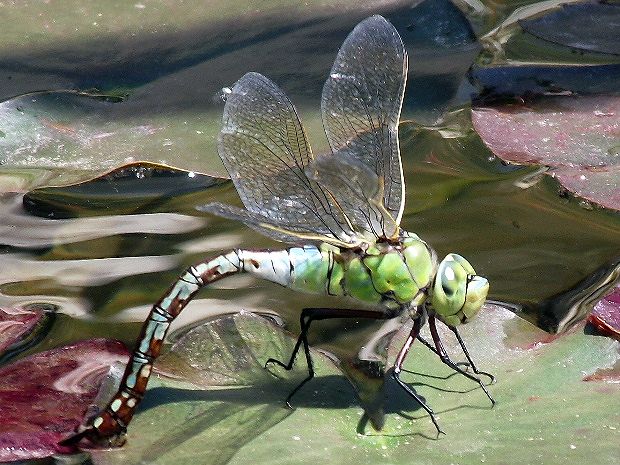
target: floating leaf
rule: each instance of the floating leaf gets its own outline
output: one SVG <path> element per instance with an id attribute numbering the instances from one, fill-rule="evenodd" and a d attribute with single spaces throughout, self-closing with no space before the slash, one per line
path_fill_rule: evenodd
<path id="1" fill-rule="evenodd" d="M 620 285 L 610 294 L 599 301 L 595 306 L 587 321 L 595 326 L 597 330 L 606 335 L 620 340 Z"/>
<path id="2" fill-rule="evenodd" d="M 127 352 L 123 345 L 117 342 L 100 339 L 96 339 L 67 346 L 32 355 L 0 368 L 0 462 L 46 457 L 56 453 L 70 451 L 57 445 L 58 441 L 72 432 L 80 423 L 88 406 L 97 393 L 102 378 L 108 371 L 112 363 L 121 360 L 125 363 Z"/>
<path id="3" fill-rule="evenodd" d="M 26 210 L 36 215 L 52 217 L 56 219 L 74 217 L 133 214 L 156 209 L 158 205 L 172 197 L 194 192 L 201 192 L 209 188 L 227 183 L 228 179 L 191 172 L 166 166 L 143 162 L 139 162 L 120 167 L 88 181 L 61 187 L 44 187 L 28 192 L 24 197 L 23 203 Z"/>
<path id="4" fill-rule="evenodd" d="M 558 96 L 541 98 L 535 101 L 521 104 L 507 104 L 491 107 L 475 107 L 472 111 L 472 119 L 475 129 L 492 152 L 505 161 L 520 163 L 549 165 L 552 169 L 548 172 L 556 178 L 570 191 L 584 198 L 609 208 L 620 209 L 620 110 L 620 96 L 571 97 Z"/>
<path id="5" fill-rule="evenodd" d="M 0 103 L 0 125 L 6 136 L 0 139 L 1 163 L 6 166 L 35 168 L 72 169 L 78 172 L 64 182 L 72 183 L 91 179 L 98 174 L 137 161 L 148 161 L 165 165 L 168 160 L 181 167 L 199 172 L 210 170 L 217 172 L 220 166 L 213 152 L 209 162 L 209 153 L 205 143 L 200 118 L 171 118 L 161 114 L 128 116 L 133 111 L 129 102 L 113 101 L 103 96 L 72 92 L 41 92 L 20 96 Z M 142 166 L 143 171 L 153 170 L 158 167 Z M 108 178 L 120 177 L 119 173 L 109 173 Z"/>
<path id="6" fill-rule="evenodd" d="M 508 457 L 518 457 L 523 463 L 560 464 L 572 459 L 579 464 L 596 454 L 597 464 L 615 464 L 620 450 L 617 437 L 620 421 L 615 407 L 620 391 L 613 369 L 620 356 L 619 342 L 585 334 L 581 325 L 566 334 L 551 336 L 500 307 L 488 304 L 474 321 L 460 330 L 479 368 L 493 373 L 499 381 L 488 388 L 498 401 L 494 409 L 477 385 L 443 366 L 437 357 L 419 343 L 415 343 L 406 361 L 402 377 L 434 408 L 447 435 L 436 439 L 435 430 L 427 415 L 391 381 L 386 386 L 387 421 L 382 432 L 373 431 L 365 422 L 353 391 L 330 363 L 314 351 L 317 376 L 292 399 L 296 411 L 287 410 L 282 403 L 291 387 L 302 378 L 306 368 L 301 356 L 290 379 L 276 379 L 262 367 L 269 356 L 285 359 L 295 341 L 261 318 L 248 314 L 224 317 L 188 332 L 158 364 L 160 376 L 153 380 L 146 397 L 129 430 L 128 443 L 120 449 L 92 452 L 95 464 L 212 464 L 273 463 L 275 453 L 289 463 L 409 463 L 414 456 L 416 463 L 501 463 Z M 456 340 L 439 327 L 448 350 L 455 360 L 463 359 Z M 408 325 L 393 340 L 390 350 L 392 362 L 408 331 Z M 587 376 L 604 373 L 606 377 L 591 379 Z M 282 376 L 283 370 L 272 370 Z"/>
<path id="7" fill-rule="evenodd" d="M 562 4 L 557 8 L 539 17 L 520 20 L 520 24 L 527 32 L 544 40 L 581 50 L 620 55 L 620 5 L 599 1 L 587 1 L 579 3 Z"/>
<path id="8" fill-rule="evenodd" d="M 539 63 L 544 64 L 578 64 L 617 63 L 617 45 L 614 41 L 619 7 L 605 2 L 573 0 L 547 0 L 518 6 L 498 25 L 494 22 L 496 11 L 490 11 L 491 23 L 495 27 L 480 38 L 486 52 L 477 59 L 481 64 L 494 65 L 519 62 L 525 64 Z"/>

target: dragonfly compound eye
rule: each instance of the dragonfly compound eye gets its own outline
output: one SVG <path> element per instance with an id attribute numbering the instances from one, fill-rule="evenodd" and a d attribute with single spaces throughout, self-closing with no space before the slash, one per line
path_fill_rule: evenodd
<path id="1" fill-rule="evenodd" d="M 432 305 L 438 317 L 448 325 L 453 326 L 466 322 L 478 312 L 486 298 L 489 286 L 488 282 L 485 278 L 476 275 L 472 266 L 465 258 L 456 254 L 448 254 L 439 265 L 433 286 L 432 295 Z"/>

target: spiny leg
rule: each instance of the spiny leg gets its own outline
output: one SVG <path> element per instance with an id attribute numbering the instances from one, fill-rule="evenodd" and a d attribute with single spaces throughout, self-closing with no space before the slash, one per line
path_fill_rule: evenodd
<path id="1" fill-rule="evenodd" d="M 300 319 L 301 331 L 288 362 L 286 363 L 273 358 L 268 359 L 265 365 L 265 369 L 271 363 L 276 364 L 289 371 L 293 368 L 294 362 L 301 346 L 303 345 L 308 368 L 308 374 L 305 379 L 295 387 L 287 397 L 286 404 L 289 408 L 292 408 L 290 401 L 295 394 L 309 381 L 315 376 L 307 335 L 312 321 L 321 320 L 343 318 L 350 318 L 385 319 L 391 316 L 379 311 L 349 309 L 327 308 L 307 308 L 302 310 Z"/>
<path id="2" fill-rule="evenodd" d="M 103 410 L 89 420 L 86 426 L 81 426 L 79 431 L 58 443 L 65 446 L 75 444 L 85 437 L 95 443 L 106 443 L 111 446 L 121 445 L 128 425 L 145 393 L 154 360 L 159 356 L 162 344 L 170 324 L 193 298 L 202 287 L 225 277 L 244 271 L 243 260 L 239 257 L 242 251 L 236 250 L 189 267 L 157 302 L 153 307 L 141 330 L 136 346 L 128 362 L 118 390 Z"/>
<path id="3" fill-rule="evenodd" d="M 405 343 L 397 355 L 392 375 L 393 379 L 413 398 L 427 412 L 436 428 L 438 434 L 446 434 L 440 427 L 437 421 L 433 410 L 426 404 L 422 398 L 400 379 L 400 374 L 402 370 L 402 365 L 413 343 L 418 336 L 422 325 L 422 317 L 418 317 L 414 321 L 412 329 Z"/>
<path id="4" fill-rule="evenodd" d="M 429 318 L 429 328 L 435 345 L 436 351 L 442 362 L 461 374 L 466 377 L 478 383 L 493 405 L 495 405 L 495 401 L 490 394 L 481 380 L 461 368 L 449 358 L 441 341 L 436 326 L 436 319 L 434 315 L 430 315 Z"/>
<path id="5" fill-rule="evenodd" d="M 486 376 L 491 380 L 490 384 L 493 384 L 495 382 L 495 378 L 492 374 L 482 371 L 478 370 L 474 364 L 466 348 L 463 341 L 458 332 L 456 327 L 448 326 L 447 327 L 454 332 L 468 361 L 469 362 L 454 362 L 450 359 L 448 354 L 446 353 L 443 355 L 451 362 L 458 367 L 462 366 L 471 367 L 475 374 Z M 418 336 L 418 340 L 425 346 L 434 353 L 441 358 L 441 355 L 435 346 L 434 346 L 421 336 Z M 459 369 L 456 371 L 460 373 Z"/>
<path id="6" fill-rule="evenodd" d="M 487 372 L 478 370 L 471 357 L 456 327 L 447 325 L 447 326 L 455 335 L 467 359 L 469 366 L 471 367 L 475 374 L 486 376 L 490 379 L 492 384 L 496 382 L 496 378 L 491 374 Z"/>

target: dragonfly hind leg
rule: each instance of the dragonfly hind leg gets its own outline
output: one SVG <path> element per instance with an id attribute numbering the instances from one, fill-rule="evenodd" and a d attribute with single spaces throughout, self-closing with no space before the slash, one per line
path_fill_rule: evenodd
<path id="1" fill-rule="evenodd" d="M 306 308 L 302 310 L 300 318 L 301 331 L 287 364 L 281 361 L 273 358 L 268 359 L 265 364 L 265 369 L 271 364 L 275 364 L 283 368 L 288 371 L 292 369 L 297 355 L 301 347 L 303 346 L 308 368 L 308 374 L 290 393 L 286 399 L 286 405 L 292 409 L 291 401 L 292 397 L 309 381 L 313 378 L 315 374 L 307 336 L 312 322 L 316 320 L 321 320 L 343 318 L 353 318 L 382 319 L 389 318 L 386 314 L 382 312 L 367 310 L 360 310 L 329 308 Z"/>

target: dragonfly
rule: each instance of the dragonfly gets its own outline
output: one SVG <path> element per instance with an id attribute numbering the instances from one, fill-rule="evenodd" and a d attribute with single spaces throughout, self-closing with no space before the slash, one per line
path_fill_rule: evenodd
<path id="1" fill-rule="evenodd" d="M 154 305 L 144 323 L 117 392 L 102 410 L 62 443 L 77 443 L 84 437 L 95 443 L 122 444 L 128 425 L 145 393 L 155 359 L 160 353 L 169 325 L 203 287 L 232 275 L 247 273 L 296 291 L 331 296 L 344 296 L 364 308 L 305 308 L 300 315 L 301 331 L 289 360 L 268 359 L 265 368 L 276 365 L 290 371 L 299 353 L 303 348 L 309 372 L 285 400 L 290 408 L 292 397 L 315 375 L 307 335 L 313 321 L 343 318 L 386 320 L 405 315 L 413 320 L 412 329 L 396 358 L 391 377 L 428 413 L 439 435 L 442 431 L 433 411 L 422 398 L 400 378 L 403 362 L 416 338 L 434 351 L 446 365 L 477 382 L 494 405 L 494 401 L 480 376 L 493 376 L 476 368 L 456 327 L 475 317 L 485 301 L 490 285 L 464 257 L 451 252 L 439 263 L 436 252 L 420 237 L 399 227 L 404 211 L 405 187 L 397 133 L 407 75 L 408 63 L 405 47 L 395 27 L 381 16 L 372 16 L 359 23 L 342 44 L 323 89 L 321 100 L 322 119 L 331 153 L 314 157 L 297 111 L 284 92 L 268 78 L 255 72 L 247 73 L 228 89 L 217 149 L 245 208 L 216 203 L 198 207 L 202 211 L 241 222 L 268 237 L 291 245 L 282 251 L 236 249 L 190 266 Z M 437 319 L 455 334 L 467 359 L 465 368 L 450 359 L 438 335 Z M 433 344 L 420 336 L 420 329 L 428 322 Z"/>

